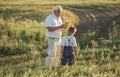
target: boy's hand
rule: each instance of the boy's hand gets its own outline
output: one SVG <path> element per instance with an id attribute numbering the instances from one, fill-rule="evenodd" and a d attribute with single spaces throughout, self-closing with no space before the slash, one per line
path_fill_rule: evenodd
<path id="1" fill-rule="evenodd" d="M 77 60 L 78 56 L 79 55 L 75 55 L 75 59 Z"/>

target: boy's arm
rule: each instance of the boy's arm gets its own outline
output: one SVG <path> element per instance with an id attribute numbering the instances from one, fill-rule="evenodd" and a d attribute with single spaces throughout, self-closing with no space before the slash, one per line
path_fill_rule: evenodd
<path id="1" fill-rule="evenodd" d="M 63 58 L 63 56 L 62 51 L 63 53 L 64 46 L 61 46 L 60 53 L 60 57 Z"/>
<path id="2" fill-rule="evenodd" d="M 75 56 L 77 59 L 78 55 L 78 52 L 77 47 L 74 47 Z"/>

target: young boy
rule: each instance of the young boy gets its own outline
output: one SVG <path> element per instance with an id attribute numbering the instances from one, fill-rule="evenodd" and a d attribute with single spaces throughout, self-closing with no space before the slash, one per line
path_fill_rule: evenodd
<path id="1" fill-rule="evenodd" d="M 67 35 L 62 38 L 61 45 L 61 65 L 64 66 L 68 63 L 69 67 L 70 66 L 74 64 L 74 54 L 76 58 L 78 54 L 77 49 L 77 47 L 76 38 L 73 36 L 77 30 L 76 27 L 70 27 L 68 30 Z"/>

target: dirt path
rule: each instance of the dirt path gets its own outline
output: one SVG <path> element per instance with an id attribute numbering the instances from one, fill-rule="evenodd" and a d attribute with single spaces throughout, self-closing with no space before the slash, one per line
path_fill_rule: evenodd
<path id="1" fill-rule="evenodd" d="M 120 15 L 120 11 L 117 12 L 115 11 L 108 12 L 102 11 L 95 9 L 83 9 L 79 8 L 81 9 L 71 8 L 66 7 L 65 9 L 67 9 L 73 12 L 74 13 L 78 16 L 80 21 L 78 22 L 80 22 L 78 26 L 77 27 L 78 30 L 77 33 L 76 32 L 78 38 L 80 38 L 81 35 L 82 37 L 84 33 L 88 33 L 90 31 L 97 31 L 96 29 L 100 29 L 98 31 L 99 33 L 101 37 L 107 37 L 108 33 L 108 28 L 112 26 L 113 21 L 113 17 L 119 15 Z"/>

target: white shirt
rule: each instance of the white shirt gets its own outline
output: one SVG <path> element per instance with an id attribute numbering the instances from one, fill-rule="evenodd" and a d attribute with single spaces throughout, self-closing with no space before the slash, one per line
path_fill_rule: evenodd
<path id="1" fill-rule="evenodd" d="M 77 46 L 76 39 L 74 36 L 65 36 L 62 38 L 61 45 L 62 46 L 73 46 L 73 47 Z M 67 40 L 70 39 L 70 42 Z"/>
<path id="2" fill-rule="evenodd" d="M 46 19 L 46 27 L 54 27 L 59 26 L 63 24 L 62 21 L 61 17 L 59 18 L 58 18 L 53 14 L 49 15 Z M 51 37 L 60 38 L 62 34 L 62 33 L 61 29 L 53 31 L 52 32 L 48 31 L 48 30 L 47 28 L 46 35 L 47 37 Z"/>

